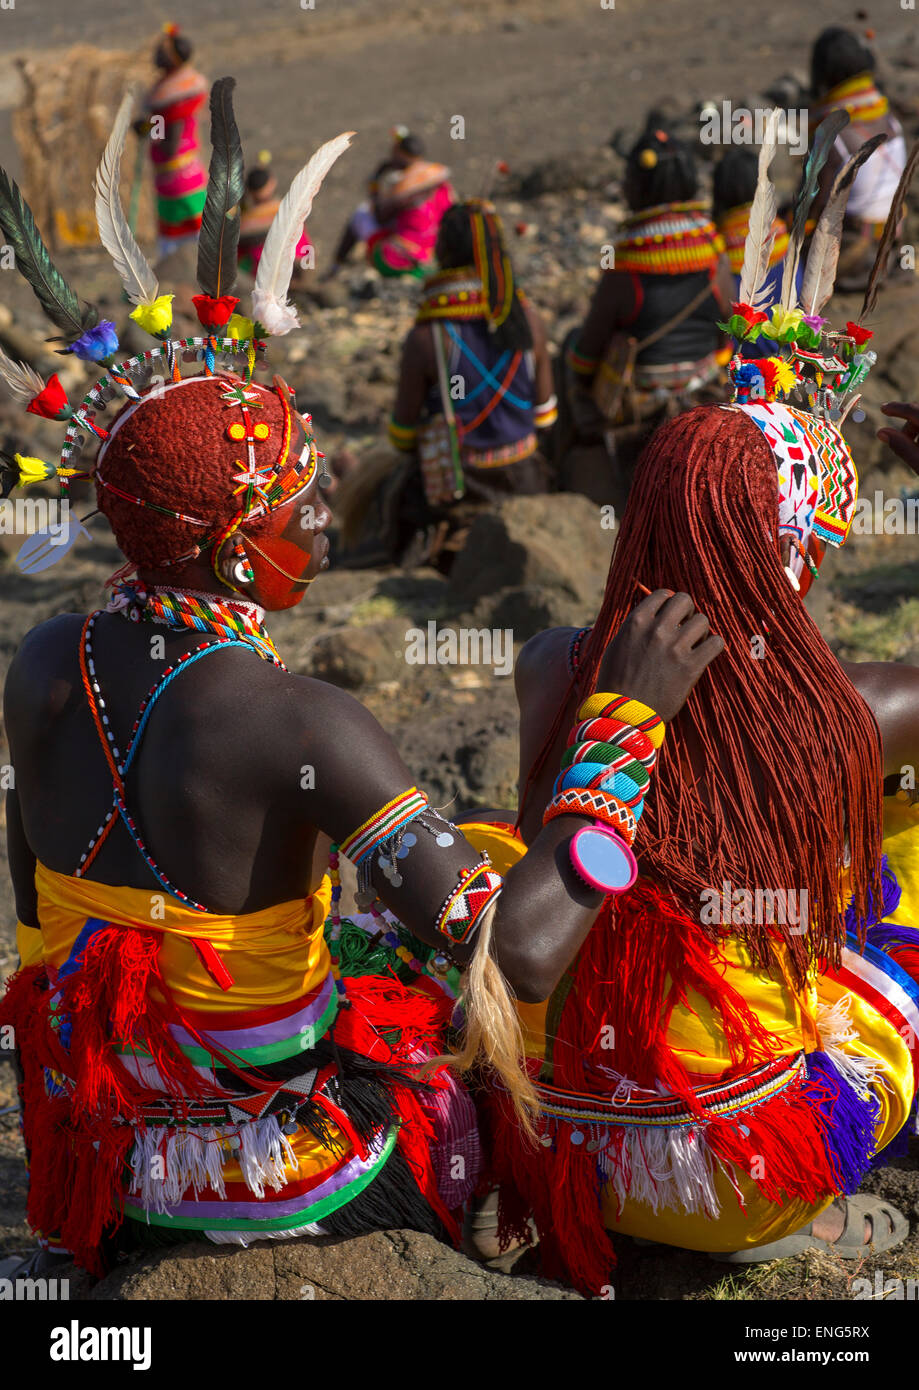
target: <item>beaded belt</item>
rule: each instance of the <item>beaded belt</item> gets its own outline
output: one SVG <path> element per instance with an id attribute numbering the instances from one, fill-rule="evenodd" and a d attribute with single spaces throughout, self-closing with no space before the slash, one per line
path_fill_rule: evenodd
<path id="1" fill-rule="evenodd" d="M 146 1126 L 169 1125 L 217 1127 L 262 1119 L 269 1115 L 277 1115 L 281 1124 L 294 1119 L 299 1109 L 306 1105 L 320 1088 L 317 1084 L 318 1069 L 314 1068 L 298 1076 L 284 1080 L 277 1090 L 236 1095 L 214 1100 L 195 1100 L 178 1097 L 167 1097 L 141 1105 L 131 1123 L 141 1123 Z M 322 1080 L 328 1079 L 329 1072 L 326 1068 Z"/>
<path id="2" fill-rule="evenodd" d="M 673 1096 L 642 1100 L 608 1100 L 596 1095 L 564 1090 L 541 1082 L 534 1082 L 541 1112 L 547 1119 L 575 1124 L 609 1126 L 657 1126 L 676 1127 L 704 1123 L 698 1114 L 691 1112 L 681 1098 Z M 708 1117 L 730 1115 L 777 1094 L 806 1074 L 804 1051 L 766 1063 L 745 1077 L 696 1090 L 696 1094 Z"/>

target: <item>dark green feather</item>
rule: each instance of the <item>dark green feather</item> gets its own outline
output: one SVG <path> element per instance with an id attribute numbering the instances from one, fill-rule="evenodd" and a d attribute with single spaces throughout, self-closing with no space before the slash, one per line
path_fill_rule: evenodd
<path id="1" fill-rule="evenodd" d="M 799 188 L 795 201 L 788 250 L 786 254 L 780 301 L 783 307 L 791 308 L 798 265 L 803 244 L 808 214 L 817 192 L 819 179 L 839 132 L 850 122 L 846 110 L 834 110 L 823 120 L 818 128 L 813 145 L 806 158 Z"/>
<path id="2" fill-rule="evenodd" d="M 237 280 L 237 251 L 240 222 L 240 205 L 244 190 L 244 166 L 242 146 L 233 111 L 232 96 L 236 79 L 225 77 L 214 82 L 210 98 L 212 152 L 206 197 L 198 245 L 197 277 L 202 293 L 216 298 L 231 292 Z"/>
<path id="3" fill-rule="evenodd" d="M 98 313 L 92 308 L 82 308 L 76 295 L 56 268 L 37 228 L 31 211 L 15 181 L 0 168 L 0 222 L 7 244 L 13 248 L 17 268 L 31 286 L 47 316 L 70 339 L 74 339 L 98 322 Z"/>

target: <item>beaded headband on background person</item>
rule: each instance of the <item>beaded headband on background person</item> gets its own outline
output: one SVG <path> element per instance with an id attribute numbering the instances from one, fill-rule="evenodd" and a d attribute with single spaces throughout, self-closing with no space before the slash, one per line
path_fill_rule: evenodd
<path id="1" fill-rule="evenodd" d="M 807 220 L 821 173 L 849 114 L 835 110 L 821 122 L 805 163 L 795 204 L 778 303 L 764 309 L 777 210 L 776 192 L 768 171 L 777 147 L 778 111 L 773 111 L 766 122 L 759 160 L 757 186 L 750 214 L 737 300 L 727 321 L 719 326 L 734 337 L 738 347 L 728 369 L 734 389 L 733 407 L 744 411 L 765 436 L 778 462 L 780 501 L 779 533 L 791 539 L 792 557 L 787 573 L 796 588 L 806 566 L 814 576 L 825 545 L 843 545 L 854 517 L 858 488 L 857 471 L 840 428 L 851 412 L 857 422 L 858 391 L 877 359 L 866 345 L 874 334 L 861 324 L 875 306 L 902 215 L 907 189 L 919 158 L 919 144 L 914 146 L 893 199 L 858 319 L 836 332 L 820 314 L 833 293 L 847 199 L 859 169 L 887 138 L 877 134 L 862 145 L 839 169 L 815 227 Z M 770 355 L 745 359 L 744 344 L 772 344 Z M 804 241 L 809 232 L 813 234 L 798 294 L 796 289 Z"/>
<path id="2" fill-rule="evenodd" d="M 192 299 L 204 333 L 191 338 L 171 338 L 173 294 L 164 294 L 129 225 L 119 197 L 120 166 L 133 106 L 133 94 L 126 94 L 95 177 L 96 215 L 101 241 L 111 255 L 132 309 L 130 318 L 159 342 L 156 347 L 119 362 L 117 327 L 80 301 L 53 263 L 17 184 L 0 169 L 0 224 L 15 253 L 16 264 L 64 339 L 60 351 L 100 365 L 105 372 L 77 406 L 71 406 L 56 373 L 45 383 L 35 370 L 0 353 L 0 377 L 30 413 L 67 424 L 65 441 L 57 464 L 21 454 L 0 456 L 0 495 L 6 497 L 14 487 L 58 477 L 64 498 L 74 478 L 93 478 L 100 512 L 107 513 L 109 498 L 170 519 L 196 533 L 192 545 L 128 563 L 122 575 L 140 563 L 147 569 L 182 565 L 207 551 L 215 577 L 227 589 L 238 589 L 223 572 L 221 557 L 228 544 L 236 556 L 232 574 L 240 585 L 255 578 L 239 542 L 243 528 L 290 501 L 312 481 L 320 460 L 307 416 L 298 416 L 306 434 L 306 445 L 292 458 L 295 409 L 289 387 L 276 376 L 271 390 L 252 381 L 255 368 L 265 359 L 266 339 L 300 326 L 296 311 L 287 301 L 297 242 L 324 176 L 350 143 L 353 131 L 325 143 L 296 176 L 269 229 L 252 294 L 252 318 L 236 313 L 237 246 L 244 181 L 243 152 L 232 108 L 233 78 L 220 78 L 212 86 L 210 101 L 212 154 L 198 247 L 197 276 L 201 292 Z M 220 398 L 197 392 L 196 440 L 202 467 L 226 465 L 226 476 L 207 480 L 222 498 L 200 516 L 167 504 L 160 476 L 124 489 L 105 463 L 121 430 L 138 415 L 142 425 L 153 401 L 169 407 L 180 401 L 175 417 L 187 429 L 189 396 L 178 388 L 210 381 Z M 101 443 L 95 463 L 81 468 L 78 459 L 89 434 Z M 126 406 L 107 428 L 99 422 L 104 408 L 119 394 Z M 182 379 L 181 364 L 202 361 L 203 375 Z M 174 494 L 183 496 L 181 475 L 175 477 Z M 277 416 L 275 426 L 259 419 L 258 414 Z M 163 431 L 162 409 L 152 411 Z"/>

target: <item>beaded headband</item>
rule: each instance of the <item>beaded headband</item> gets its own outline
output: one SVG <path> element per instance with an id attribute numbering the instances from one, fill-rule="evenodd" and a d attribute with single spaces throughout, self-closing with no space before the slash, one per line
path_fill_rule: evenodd
<path id="1" fill-rule="evenodd" d="M 99 364 L 106 371 L 74 408 L 55 373 L 46 383 L 33 368 L 0 354 L 0 377 L 29 413 L 67 423 L 64 444 L 57 464 L 21 454 L 0 454 L 0 497 L 14 488 L 57 476 L 64 497 L 73 478 L 95 478 L 105 489 L 114 487 L 98 470 L 107 441 L 130 411 L 107 430 L 98 418 L 117 395 L 136 407 L 182 382 L 181 363 L 202 362 L 203 378 L 222 376 L 227 388 L 223 399 L 243 417 L 228 426 L 227 437 L 245 446 L 245 457 L 227 483 L 238 482 L 239 509 L 229 524 L 220 526 L 159 506 L 154 509 L 213 532 L 201 544 L 213 543 L 212 563 L 216 574 L 221 546 L 246 522 L 285 503 L 312 480 L 319 458 L 306 415 L 307 446 L 296 461 L 289 460 L 292 394 L 279 377 L 273 383 L 284 410 L 284 435 L 274 463 L 258 468 L 254 444 L 267 438 L 267 429 L 253 421 L 250 406 L 257 403 L 257 390 L 252 388 L 253 371 L 266 352 L 266 338 L 299 328 L 298 314 L 287 299 L 297 243 L 324 176 L 350 143 L 352 131 L 323 144 L 294 179 L 269 228 L 252 293 L 252 317 L 236 313 L 237 250 L 244 179 L 243 153 L 232 105 L 233 78 L 216 80 L 210 95 L 212 157 L 198 246 L 197 276 L 201 292 L 192 298 L 204 335 L 178 339 L 170 337 L 173 294 L 161 294 L 157 277 L 139 247 L 122 208 L 119 186 L 121 160 L 133 110 L 133 94 L 125 95 L 95 177 L 96 215 L 101 242 L 110 253 L 132 309 L 130 317 L 160 343 L 147 351 L 119 361 L 116 325 L 80 300 L 53 263 L 21 191 L 5 170 L 0 169 L 0 224 L 13 247 L 16 263 L 50 319 L 63 334 L 61 353 Z M 79 467 L 80 454 L 90 435 L 103 444 L 95 465 Z M 153 505 L 141 497 L 122 494 L 140 506 Z M 200 552 L 198 547 L 188 555 L 163 561 L 171 565 Z M 222 375 L 239 367 L 232 380 Z"/>

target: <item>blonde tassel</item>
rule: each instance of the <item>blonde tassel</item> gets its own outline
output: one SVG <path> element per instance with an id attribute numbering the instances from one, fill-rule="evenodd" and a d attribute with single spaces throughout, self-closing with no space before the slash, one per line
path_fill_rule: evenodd
<path id="1" fill-rule="evenodd" d="M 496 898 L 485 912 L 477 936 L 474 952 L 463 979 L 463 985 L 458 1002 L 465 1011 L 464 1045 L 461 1051 L 433 1059 L 423 1070 L 427 1073 L 445 1064 L 462 1075 L 482 1063 L 490 1067 L 509 1094 L 518 1120 L 528 1135 L 535 1140 L 536 1135 L 532 1117 L 539 1111 L 536 1091 L 523 1065 L 524 1052 L 523 1035 L 514 997 L 491 951 Z"/>

